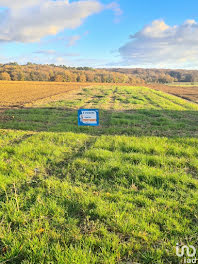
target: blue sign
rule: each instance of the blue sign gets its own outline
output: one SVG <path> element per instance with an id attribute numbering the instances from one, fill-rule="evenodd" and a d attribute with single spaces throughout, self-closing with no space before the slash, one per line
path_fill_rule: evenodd
<path id="1" fill-rule="evenodd" d="M 99 110 L 97 109 L 81 109 L 79 110 L 78 111 L 78 125 L 81 126 L 99 126 Z"/>

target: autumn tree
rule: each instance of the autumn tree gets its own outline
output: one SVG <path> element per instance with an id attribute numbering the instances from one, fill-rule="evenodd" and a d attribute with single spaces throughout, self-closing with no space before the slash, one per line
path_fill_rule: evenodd
<path id="1" fill-rule="evenodd" d="M 0 75 L 0 80 L 5 80 L 10 81 L 11 79 L 10 74 L 6 72 L 1 72 Z"/>
<path id="2" fill-rule="evenodd" d="M 56 74 L 54 78 L 54 81 L 57 82 L 63 82 L 64 80 L 64 76 L 61 74 Z"/>
<path id="3" fill-rule="evenodd" d="M 78 73 L 77 82 L 86 82 L 86 77 L 84 73 L 80 73 L 79 75 Z"/>

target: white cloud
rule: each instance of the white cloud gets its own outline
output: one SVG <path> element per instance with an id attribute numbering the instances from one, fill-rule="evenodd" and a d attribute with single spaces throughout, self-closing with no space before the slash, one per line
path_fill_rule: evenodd
<path id="1" fill-rule="evenodd" d="M 77 41 L 81 39 L 81 36 L 79 35 L 74 35 L 67 38 L 67 46 L 72 47 L 70 46 L 75 46 L 77 42 Z"/>
<path id="2" fill-rule="evenodd" d="M 0 24 L 0 41 L 9 41 L 30 42 L 34 42 L 38 41 L 42 38 L 49 35 L 55 35 L 59 32 L 65 29 L 73 29 L 79 26 L 83 23 L 84 19 L 93 14 L 101 12 L 104 9 L 109 7 L 102 4 L 96 0 L 90 0 L 78 1 L 70 3 L 68 0 L 60 0 L 56 1 L 48 0 L 16 0 L 0 0 L 0 7 L 8 7 L 1 13 Z"/>
<path id="3" fill-rule="evenodd" d="M 65 53 L 61 56 L 68 57 L 77 57 L 82 56 L 78 53 Z"/>
<path id="4" fill-rule="evenodd" d="M 80 55 L 79 53 L 75 53 L 69 52 L 66 53 L 58 52 L 55 50 L 38 50 L 32 53 L 35 54 L 39 54 L 37 55 L 48 56 L 46 55 L 55 57 L 57 56 L 68 57 L 79 57 Z"/>
<path id="5" fill-rule="evenodd" d="M 12 0 L 0 0 L 0 6 L 4 7 L 13 8 L 20 8 L 25 6 L 29 6 L 33 5 L 32 6 L 37 4 L 41 1 L 42 2 L 43 0 L 25 0 L 27 1 L 21 0 L 14 1 Z"/>
<path id="6" fill-rule="evenodd" d="M 52 55 L 56 54 L 56 51 L 54 50 L 39 50 L 34 52 L 32 52 L 36 54 L 47 55 Z"/>
<path id="7" fill-rule="evenodd" d="M 192 68 L 197 65 L 198 67 L 198 23 L 194 20 L 187 20 L 181 25 L 170 26 L 166 24 L 163 20 L 154 20 L 151 24 L 147 25 L 141 30 L 135 34 L 130 37 L 130 41 L 121 47 L 119 50 L 122 60 L 119 64 L 120 66 L 155 67 L 176 67 L 180 68 L 183 67 L 187 67 Z"/>
<path id="8" fill-rule="evenodd" d="M 110 3 L 107 7 L 108 9 L 112 9 L 114 11 L 115 17 L 114 21 L 115 23 L 119 23 L 120 21 L 120 17 L 122 16 L 123 12 L 121 9 L 119 4 L 115 2 Z"/>

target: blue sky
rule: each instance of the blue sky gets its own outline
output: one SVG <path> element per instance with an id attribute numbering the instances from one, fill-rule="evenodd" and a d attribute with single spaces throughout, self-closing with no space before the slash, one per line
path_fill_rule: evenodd
<path id="1" fill-rule="evenodd" d="M 25 0 L 25 6 L 23 0 L 14 1 L 12 0 L 0 0 L 0 8 L 1 12 L 0 21 L 0 61 L 3 63 L 11 61 L 16 61 L 19 63 L 25 63 L 29 61 L 37 63 L 48 63 L 63 64 L 71 66 L 114 67 L 137 67 L 180 68 L 198 68 L 198 16 L 198 2 L 195 0 L 181 1 L 177 0 L 163 0 L 159 1 L 155 0 L 120 0 L 115 1 L 103 0 L 94 0 L 74 1 L 60 0 L 56 1 L 48 0 Z"/>

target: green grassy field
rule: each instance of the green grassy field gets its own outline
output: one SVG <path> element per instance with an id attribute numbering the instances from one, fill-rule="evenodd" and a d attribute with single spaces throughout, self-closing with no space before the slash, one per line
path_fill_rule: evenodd
<path id="1" fill-rule="evenodd" d="M 173 96 L 146 88 L 138 87 L 104 87 L 83 88 L 73 99 L 35 106 L 31 108 L 8 110 L 1 115 L 0 124 L 0 263 L 47 264 L 85 264 L 104 264 L 124 263 L 165 264 L 169 263 L 178 264 L 181 260 L 176 256 L 175 249 L 176 243 L 198 246 L 197 234 L 198 230 L 198 106 Z M 77 108 L 100 108 L 100 128 L 77 127 Z"/>

